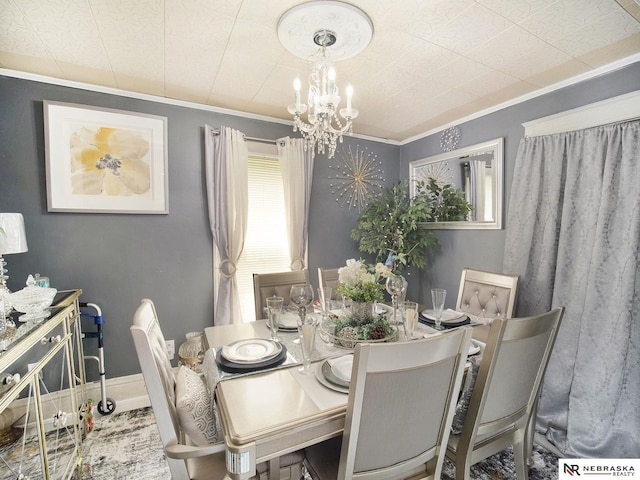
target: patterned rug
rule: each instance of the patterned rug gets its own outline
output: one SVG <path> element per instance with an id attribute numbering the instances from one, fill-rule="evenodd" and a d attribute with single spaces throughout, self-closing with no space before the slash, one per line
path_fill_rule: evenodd
<path id="1" fill-rule="evenodd" d="M 94 428 L 84 441 L 83 480 L 162 480 L 172 478 L 163 452 L 154 415 L 149 407 L 104 417 L 96 416 Z M 512 449 L 507 449 L 471 467 L 471 478 L 475 480 L 490 480 L 515 479 Z M 529 474 L 530 480 L 556 480 L 558 457 L 535 445 L 533 458 L 535 463 Z M 455 467 L 446 459 L 442 476 L 442 480 L 455 480 Z M 18 440 L 9 450 L 18 450 L 22 442 Z M 31 460 L 37 462 L 37 450 L 32 450 Z M 0 478 L 5 478 L 5 473 L 10 473 L 0 468 Z M 7 452 L 6 448 L 0 450 L 0 455 Z M 40 477 L 34 476 L 31 480 Z"/>
<path id="2" fill-rule="evenodd" d="M 85 444 L 85 463 L 89 465 L 86 480 L 138 479 L 143 480 L 169 479 L 170 475 L 161 446 L 155 420 L 151 409 L 147 408 L 96 419 L 94 431 L 89 435 Z M 511 448 L 474 465 L 471 469 L 471 479 L 482 480 L 516 479 Z M 533 458 L 535 463 L 529 474 L 530 480 L 555 480 L 557 476 L 558 457 L 535 445 Z M 442 480 L 455 480 L 455 466 L 445 459 Z"/>

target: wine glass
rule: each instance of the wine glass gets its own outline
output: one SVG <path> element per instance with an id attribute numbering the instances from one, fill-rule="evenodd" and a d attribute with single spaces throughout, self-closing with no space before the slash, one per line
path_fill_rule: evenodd
<path id="1" fill-rule="evenodd" d="M 446 289 L 431 289 L 431 293 L 433 305 L 433 309 L 435 317 L 435 330 L 443 330 L 444 328 L 441 324 L 443 310 L 445 302 L 446 294 Z"/>
<path id="2" fill-rule="evenodd" d="M 309 284 L 296 284 L 291 287 L 290 292 L 290 302 L 294 304 L 298 309 L 298 314 L 299 318 L 298 325 L 300 325 L 300 322 L 304 323 L 307 311 L 307 307 L 312 304 L 314 297 L 314 292 L 313 287 Z M 299 343 L 300 339 L 295 339 L 293 343 Z"/>
<path id="3" fill-rule="evenodd" d="M 271 340 L 279 341 L 277 334 L 279 326 L 279 319 L 282 309 L 284 299 L 275 295 L 266 299 L 268 313 L 268 318 L 269 326 L 271 333 Z"/>
<path id="4" fill-rule="evenodd" d="M 386 288 L 387 292 L 391 295 L 392 300 L 393 312 L 393 324 L 398 324 L 397 317 L 398 295 L 400 295 L 405 288 L 406 290 L 405 280 L 402 276 L 397 274 L 391 273 L 386 281 Z"/>

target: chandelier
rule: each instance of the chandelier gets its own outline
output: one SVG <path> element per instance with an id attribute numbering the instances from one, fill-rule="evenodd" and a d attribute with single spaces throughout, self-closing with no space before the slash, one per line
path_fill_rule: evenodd
<path id="1" fill-rule="evenodd" d="M 327 54 L 327 48 L 335 43 L 336 39 L 335 33 L 327 30 L 320 30 L 314 36 L 314 42 L 321 47 L 319 55 L 315 61 L 309 79 L 309 89 L 306 103 L 301 103 L 301 82 L 298 76 L 294 81 L 295 103 L 288 106 L 288 110 L 294 117 L 293 132 L 300 131 L 306 141 L 305 146 L 316 147 L 318 153 L 325 154 L 325 146 L 329 151 L 328 157 L 332 158 L 335 153 L 337 140 L 341 142 L 343 134 L 352 134 L 352 120 L 358 116 L 358 111 L 352 107 L 353 88 L 349 84 L 346 88 L 346 107 L 338 110 L 341 100 L 336 82 L 336 72 L 333 64 Z M 301 117 L 307 111 L 307 122 L 303 121 Z M 340 118 L 344 119 L 344 125 Z"/>
<path id="2" fill-rule="evenodd" d="M 281 18 L 278 27 L 278 34 L 281 42 L 285 48 L 299 57 L 313 60 L 311 72 L 308 78 L 308 92 L 303 102 L 300 77 L 294 80 L 295 101 L 286 108 L 293 117 L 293 132 L 299 131 L 305 140 L 305 148 L 316 148 L 318 154 L 324 154 L 328 149 L 328 158 L 334 157 L 338 141 L 342 142 L 344 134 L 352 135 L 353 129 L 353 121 L 358 115 L 358 111 L 352 105 L 353 88 L 349 85 L 344 91 L 346 100 L 341 106 L 342 99 L 336 81 L 336 70 L 332 60 L 340 60 L 352 57 L 364 49 L 371 40 L 373 30 L 369 17 L 357 7 L 337 1 L 306 2 L 287 11 Z"/>

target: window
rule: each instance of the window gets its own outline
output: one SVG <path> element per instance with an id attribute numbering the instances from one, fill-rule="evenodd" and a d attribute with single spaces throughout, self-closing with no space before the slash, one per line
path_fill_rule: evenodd
<path id="1" fill-rule="evenodd" d="M 255 309 L 253 285 L 253 273 L 281 272 L 290 270 L 290 264 L 282 179 L 278 158 L 250 155 L 248 161 L 248 203 L 249 207 L 247 229 L 243 252 L 236 271 L 243 322 L 255 320 Z"/>

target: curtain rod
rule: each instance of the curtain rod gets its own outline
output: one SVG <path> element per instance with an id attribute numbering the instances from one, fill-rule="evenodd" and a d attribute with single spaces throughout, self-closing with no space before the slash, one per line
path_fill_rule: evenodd
<path id="1" fill-rule="evenodd" d="M 276 145 L 279 142 L 276 140 L 267 139 L 254 137 L 250 137 L 243 134 L 243 136 L 246 141 L 250 141 L 264 143 Z M 215 129 L 211 132 L 215 135 L 219 135 L 220 131 Z"/>

